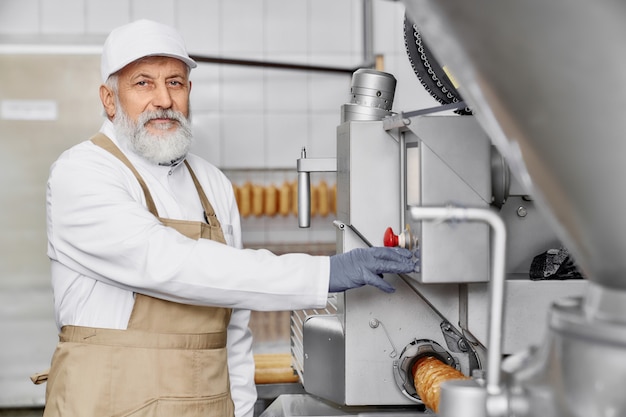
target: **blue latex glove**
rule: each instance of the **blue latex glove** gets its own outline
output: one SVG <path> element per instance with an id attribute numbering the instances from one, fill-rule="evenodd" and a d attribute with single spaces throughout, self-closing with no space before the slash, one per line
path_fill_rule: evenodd
<path id="1" fill-rule="evenodd" d="M 358 248 L 345 253 L 335 255 L 330 257 L 330 269 L 329 292 L 341 292 L 353 288 L 369 285 L 375 286 L 383 291 L 390 293 L 395 291 L 394 287 L 383 280 L 382 273 L 406 273 L 413 272 L 416 266 L 416 261 L 412 259 L 413 253 L 409 250 L 401 248 L 377 247 L 370 248 Z"/>

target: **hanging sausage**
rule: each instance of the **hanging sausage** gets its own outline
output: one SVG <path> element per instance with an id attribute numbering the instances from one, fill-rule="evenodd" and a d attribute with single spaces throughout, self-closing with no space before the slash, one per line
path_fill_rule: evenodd
<path id="1" fill-rule="evenodd" d="M 265 187 L 264 198 L 264 212 L 266 216 L 274 217 L 278 210 L 278 188 L 272 184 Z"/>
<path id="2" fill-rule="evenodd" d="M 239 209 L 241 217 L 245 218 L 249 216 L 251 213 L 252 184 L 247 180 L 239 189 L 240 198 Z"/>
<path id="3" fill-rule="evenodd" d="M 289 214 L 291 205 L 291 187 L 288 181 L 284 181 L 279 190 L 279 200 L 278 209 L 279 213 L 283 216 L 287 216 Z"/>
<path id="4" fill-rule="evenodd" d="M 251 211 L 254 216 L 258 217 L 263 214 L 264 206 L 264 187 L 257 184 L 252 184 L 251 203 Z"/>
<path id="5" fill-rule="evenodd" d="M 320 217 L 324 217 L 328 216 L 329 212 L 329 189 L 325 180 L 321 180 L 318 186 L 318 210 Z"/>

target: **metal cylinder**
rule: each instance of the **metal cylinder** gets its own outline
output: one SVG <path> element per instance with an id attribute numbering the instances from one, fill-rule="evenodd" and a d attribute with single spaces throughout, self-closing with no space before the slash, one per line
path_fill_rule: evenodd
<path id="1" fill-rule="evenodd" d="M 438 415 L 441 417 L 455 417 L 459 416 L 472 417 L 487 417 L 488 415 L 485 405 L 487 396 L 486 390 L 478 385 L 475 380 L 457 380 L 447 381 L 441 385 L 439 411 Z"/>
<path id="2" fill-rule="evenodd" d="M 304 228 L 310 227 L 311 210 L 310 183 L 310 172 L 299 172 L 298 175 L 298 221 L 299 227 Z"/>
<path id="3" fill-rule="evenodd" d="M 588 299 L 582 298 L 567 298 L 557 301 L 551 308 L 548 321 L 549 327 L 546 337 L 546 342 L 535 349 L 507 358 L 505 369 L 510 392 L 524 394 L 528 411 L 524 413 L 516 411 L 515 415 L 522 415 L 533 417 L 590 416 L 588 417 L 619 416 L 626 415 L 626 398 L 623 394 L 623 383 L 626 379 L 626 364 L 624 360 L 626 349 L 626 328 L 619 322 L 588 311 Z M 603 289 L 597 283 L 590 283 L 590 292 Z M 622 299 L 626 296 L 625 291 L 611 290 Z M 511 403 L 509 409 L 515 407 L 515 403 Z"/>
<path id="4" fill-rule="evenodd" d="M 397 81 L 393 75 L 380 71 L 362 68 L 357 70 L 353 74 L 351 86 L 351 98 L 350 103 L 342 105 L 342 122 L 357 120 L 379 120 L 391 114 L 396 85 Z"/>

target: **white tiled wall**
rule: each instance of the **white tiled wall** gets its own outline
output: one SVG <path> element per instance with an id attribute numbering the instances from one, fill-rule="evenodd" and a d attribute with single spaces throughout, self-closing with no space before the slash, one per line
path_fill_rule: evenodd
<path id="1" fill-rule="evenodd" d="M 358 0 L 0 0 L 0 36 L 38 35 L 43 39 L 62 36 L 78 42 L 88 34 L 101 42 L 112 28 L 139 18 L 148 18 L 175 26 L 182 32 L 191 54 L 217 57 L 355 68 L 363 62 L 363 1 Z M 192 106 L 196 139 L 194 151 L 225 170 L 236 182 L 254 174 L 259 182 L 268 181 L 264 171 L 292 169 L 295 179 L 295 163 L 303 146 L 307 147 L 309 157 L 335 157 L 335 130 L 340 118 L 340 106 L 348 100 L 350 75 L 342 74 L 202 63 L 192 73 Z M 385 71 L 392 73 L 398 80 L 394 109 L 409 110 L 436 105 L 417 80 L 406 56 L 402 31 L 404 9 L 400 1 L 372 0 L 374 12 L 374 54 L 384 55 Z M 292 223 L 270 219 L 244 220 L 244 238 L 251 243 L 278 241 L 295 234 L 295 239 L 305 242 L 317 239 L 333 242 L 334 234 L 329 221 L 319 221 L 318 231 L 304 230 L 285 232 L 285 228 L 295 227 L 294 217 Z M 260 170 L 241 174 L 238 170 L 250 168 Z"/>

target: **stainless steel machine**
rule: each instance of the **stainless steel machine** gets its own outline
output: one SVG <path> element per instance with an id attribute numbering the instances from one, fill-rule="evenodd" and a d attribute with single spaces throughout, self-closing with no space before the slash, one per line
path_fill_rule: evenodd
<path id="1" fill-rule="evenodd" d="M 439 61 L 445 62 L 461 86 L 460 90 L 483 128 L 506 159 L 517 178 L 526 184 L 533 198 L 588 279 L 588 287 L 581 298 L 562 299 L 550 308 L 546 336 L 537 347 L 507 358 L 502 367 L 503 379 L 483 389 L 464 387 L 452 383 L 442 391 L 442 415 L 459 415 L 459 409 L 476 411 L 467 415 L 592 416 L 626 415 L 626 401 L 621 386 L 626 379 L 626 258 L 626 224 L 615 208 L 623 206 L 624 200 L 619 184 L 624 177 L 624 161 L 626 121 L 623 116 L 626 105 L 620 90 L 626 75 L 626 55 L 621 53 L 626 35 L 626 3 L 611 1 L 478 1 L 405 1 L 407 12 L 418 25 Z M 616 87 L 608 90 L 600 87 L 604 82 Z"/>
<path id="2" fill-rule="evenodd" d="M 342 108 L 343 123 L 337 129 L 337 161 L 299 159 L 302 190 L 311 171 L 336 169 L 338 178 L 337 251 L 372 245 L 383 245 L 386 239 L 415 249 L 420 258 L 420 270 L 406 276 L 386 276 L 398 290 L 388 295 L 370 287 L 332 296 L 327 310 L 295 313 L 294 361 L 308 395 L 280 398 L 265 411 L 266 416 L 424 415 L 408 370 L 419 355 L 430 354 L 473 378 L 442 383 L 439 415 L 449 417 L 537 416 L 548 417 L 626 416 L 626 399 L 622 387 L 626 374 L 626 223 L 618 216 L 625 198 L 618 187 L 625 175 L 626 104 L 620 90 L 626 75 L 626 55 L 622 53 L 626 32 L 626 4 L 618 2 L 512 1 L 406 0 L 406 12 L 420 28 L 434 55 L 453 73 L 471 115 L 439 116 L 431 109 L 393 114 L 385 98 L 393 83 L 392 75 L 366 70 L 353 77 L 353 100 Z M 529 267 L 538 254 L 567 247 L 585 280 L 529 280 Z M 601 69 L 601 83 L 588 81 Z M 376 79 L 355 86 L 363 77 Z M 611 89 L 599 88 L 609 81 Z"/>
<path id="3" fill-rule="evenodd" d="M 380 116 L 381 107 L 372 107 L 374 114 L 367 114 L 369 104 L 359 104 L 359 96 L 341 110 L 345 121 L 338 128 L 336 160 L 303 157 L 298 162 L 300 174 L 301 221 L 306 225 L 308 176 L 311 172 L 336 170 L 338 177 L 337 251 L 372 245 L 382 246 L 390 234 L 398 236 L 398 243 L 415 250 L 420 259 L 420 271 L 404 276 L 388 276 L 398 291 L 389 295 L 370 287 L 332 296 L 326 312 L 294 312 L 293 347 L 295 363 L 308 396 L 283 396 L 263 415 L 363 415 L 381 412 L 394 415 L 421 415 L 424 411 L 411 378 L 411 365 L 422 355 L 434 355 L 467 375 L 481 376 L 488 362 L 489 284 L 494 256 L 490 225 L 473 217 L 473 210 L 496 211 L 503 220 L 510 237 L 506 242 L 506 290 L 503 313 L 502 353 L 510 355 L 542 340 L 548 307 L 555 299 L 583 293 L 586 281 L 531 281 L 527 274 L 534 256 L 562 245 L 518 182 L 511 180 L 505 163 L 473 116 L 446 116 L 427 114 L 409 116 L 405 114 Z M 358 84 L 364 76 L 389 81 L 390 74 L 360 69 L 353 78 Z M 422 208 L 442 208 L 443 214 L 419 212 Z M 496 195 L 506 195 L 497 209 L 492 209 Z"/>

